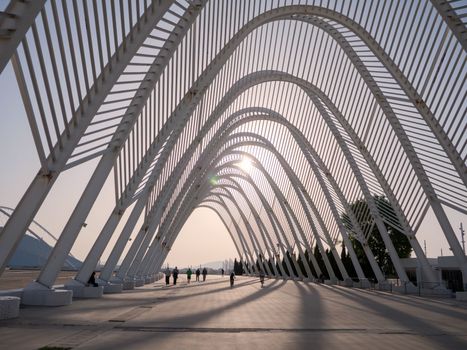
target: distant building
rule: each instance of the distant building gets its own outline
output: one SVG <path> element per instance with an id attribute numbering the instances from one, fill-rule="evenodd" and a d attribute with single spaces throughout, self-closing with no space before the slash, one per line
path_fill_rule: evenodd
<path id="1" fill-rule="evenodd" d="M 428 260 L 433 269 L 436 273 L 437 281 L 434 282 L 435 284 L 438 283 L 453 291 L 462 291 L 462 275 L 455 256 L 442 256 L 437 258 L 428 258 Z M 433 288 L 428 284 L 432 284 L 433 282 L 428 282 L 424 280 L 419 262 L 417 258 L 406 258 L 400 260 L 405 269 L 409 278 L 414 284 L 419 285 L 425 288 Z"/>
<path id="2" fill-rule="evenodd" d="M 47 261 L 49 255 L 52 250 L 52 247 L 42 240 L 36 238 L 26 234 L 22 239 L 15 252 L 7 264 L 11 268 L 42 268 Z M 80 268 L 82 262 L 72 256 L 68 256 L 63 266 L 63 269 L 76 270 Z"/>

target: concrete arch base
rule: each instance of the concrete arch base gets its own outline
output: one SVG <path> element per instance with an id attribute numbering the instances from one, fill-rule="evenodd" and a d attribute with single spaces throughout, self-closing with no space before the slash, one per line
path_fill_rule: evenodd
<path id="1" fill-rule="evenodd" d="M 36 282 L 32 282 L 24 288 L 21 303 L 25 305 L 52 306 L 59 306 L 70 305 L 72 302 L 73 294 L 73 290 L 59 289 L 49 288 Z"/>
<path id="2" fill-rule="evenodd" d="M 104 291 L 103 289 L 104 294 L 109 294 L 122 293 L 123 289 L 123 284 L 121 283 L 106 283 L 102 285 L 104 289 Z"/>
<path id="3" fill-rule="evenodd" d="M 0 296 L 0 320 L 14 318 L 18 317 L 19 313 L 20 302 L 21 298 L 14 296 Z"/>
<path id="4" fill-rule="evenodd" d="M 73 298 L 101 298 L 103 294 L 104 288 L 103 286 L 97 286 L 97 287 L 85 285 L 78 281 L 73 279 L 66 282 L 64 288 L 67 290 L 73 291 Z"/>

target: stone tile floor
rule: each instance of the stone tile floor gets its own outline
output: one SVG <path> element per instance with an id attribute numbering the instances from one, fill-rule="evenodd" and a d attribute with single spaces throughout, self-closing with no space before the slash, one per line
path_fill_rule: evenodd
<path id="1" fill-rule="evenodd" d="M 162 281 L 119 294 L 105 295 L 102 299 L 76 300 L 69 306 L 52 308 L 40 307 L 25 307 L 20 310 L 20 318 L 0 322 L 0 349 L 38 349 L 44 346 L 83 349 L 156 349 L 160 350 L 199 349 L 399 349 L 467 349 L 467 303 L 449 299 L 434 299 L 292 281 L 267 280 L 263 289 L 257 278 L 237 277 L 234 289 L 229 287 L 228 277 L 208 276 L 207 282 L 192 282 L 189 286 L 183 281 L 176 286 L 164 287 Z"/>

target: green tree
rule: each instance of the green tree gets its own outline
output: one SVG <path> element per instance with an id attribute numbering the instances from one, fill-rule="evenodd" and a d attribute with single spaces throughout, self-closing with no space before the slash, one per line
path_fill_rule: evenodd
<path id="1" fill-rule="evenodd" d="M 346 250 L 345 245 L 346 244 L 342 243 L 341 260 L 347 272 L 351 278 L 357 278 L 357 274 L 356 272 L 349 253 Z"/>
<path id="2" fill-rule="evenodd" d="M 243 275 L 244 272 L 243 265 L 242 261 L 239 262 L 235 257 L 234 264 L 234 271 L 235 275 Z"/>
<path id="3" fill-rule="evenodd" d="M 384 274 L 389 277 L 397 277 L 393 264 L 387 251 L 386 247 L 377 227 L 374 222 L 373 218 L 370 214 L 368 203 L 364 200 L 358 200 L 350 205 L 350 206 L 358 216 L 359 223 L 362 228 L 363 232 L 371 228 L 371 232 L 368 238 L 368 243 L 369 247 L 375 256 L 375 259 Z M 398 255 L 401 259 L 410 257 L 412 248 L 408 239 L 402 232 L 384 222 L 386 229 Z M 364 272 L 367 277 L 375 278 L 374 274 L 364 252 L 363 248 L 359 241 L 354 236 L 349 236 L 356 254 Z M 393 219 L 397 217 L 389 201 L 383 196 L 374 196 L 375 201 L 378 208 L 384 208 L 385 216 Z M 345 213 L 341 215 L 345 227 L 352 231 L 353 229 L 351 222 L 347 214 Z"/>
<path id="4" fill-rule="evenodd" d="M 318 245 L 315 245 L 313 254 L 314 254 L 316 260 L 322 272 L 322 273 L 326 279 L 329 279 L 329 275 L 325 265 L 324 260 L 319 249 Z M 321 276 L 317 276 L 318 278 Z"/>

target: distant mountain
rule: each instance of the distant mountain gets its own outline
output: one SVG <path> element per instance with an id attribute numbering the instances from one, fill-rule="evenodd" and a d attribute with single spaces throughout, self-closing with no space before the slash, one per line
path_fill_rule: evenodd
<path id="1" fill-rule="evenodd" d="M 29 235 L 25 235 L 21 241 L 16 251 L 7 265 L 13 268 L 26 268 L 42 267 L 46 262 L 49 255 L 53 248 L 43 241 Z M 77 269 L 81 266 L 82 262 L 70 256 L 69 255 L 63 267 L 65 269 Z"/>

